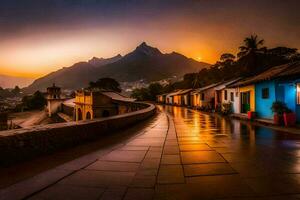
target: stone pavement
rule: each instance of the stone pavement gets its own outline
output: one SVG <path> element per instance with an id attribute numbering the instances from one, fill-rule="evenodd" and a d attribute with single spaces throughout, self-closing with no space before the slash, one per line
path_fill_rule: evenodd
<path id="1" fill-rule="evenodd" d="M 300 144 L 299 140 L 290 139 L 287 134 L 274 132 L 267 128 L 263 128 L 247 126 L 235 121 L 228 121 L 218 117 L 214 117 L 183 108 L 168 106 L 158 106 L 161 111 L 142 131 L 129 139 L 111 147 L 103 149 L 70 162 L 12 186 L 0 192 L 0 199 L 45 199 L 62 200 L 73 199 L 128 200 L 135 199 L 139 200 L 162 199 L 242 199 L 246 200 L 251 199 L 263 200 L 300 199 Z"/>

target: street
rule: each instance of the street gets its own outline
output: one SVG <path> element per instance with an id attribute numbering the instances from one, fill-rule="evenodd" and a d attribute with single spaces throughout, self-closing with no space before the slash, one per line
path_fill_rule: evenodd
<path id="1" fill-rule="evenodd" d="M 212 116 L 188 109 L 179 107 L 158 105 L 158 114 L 152 119 L 144 123 L 143 127 L 136 130 L 131 128 L 129 137 L 112 145 L 101 146 L 96 150 L 73 160 L 49 169 L 41 174 L 22 181 L 2 190 L 0 194 L 0 199 L 72 199 L 136 199 L 140 200 L 155 199 L 245 199 L 255 199 L 259 200 L 266 199 L 300 199 L 300 136 L 278 132 L 266 127 L 255 127 L 237 120 L 231 120 L 218 116 Z"/>

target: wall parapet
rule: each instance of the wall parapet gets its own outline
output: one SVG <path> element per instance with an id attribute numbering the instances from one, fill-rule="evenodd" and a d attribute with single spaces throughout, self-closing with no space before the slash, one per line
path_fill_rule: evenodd
<path id="1" fill-rule="evenodd" d="M 145 108 L 137 111 L 109 117 L 90 120 L 43 125 L 39 125 L 34 127 L 11 130 L 3 131 L 0 132 L 0 165 L 5 165 L 24 160 L 37 156 L 53 152 L 62 149 L 77 145 L 86 141 L 92 141 L 104 134 L 109 133 L 139 122 L 148 118 L 156 113 L 156 107 L 152 104 L 136 102 L 136 104 Z"/>

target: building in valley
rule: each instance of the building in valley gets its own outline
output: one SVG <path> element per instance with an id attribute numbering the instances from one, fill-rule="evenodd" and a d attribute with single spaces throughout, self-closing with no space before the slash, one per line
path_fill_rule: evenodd
<path id="1" fill-rule="evenodd" d="M 111 91 L 87 90 L 80 90 L 76 91 L 75 104 L 75 115 L 76 121 L 83 120 L 105 117 L 121 114 L 138 110 L 137 104 L 133 103 L 136 99 L 129 98 L 122 95 L 118 93 Z"/>

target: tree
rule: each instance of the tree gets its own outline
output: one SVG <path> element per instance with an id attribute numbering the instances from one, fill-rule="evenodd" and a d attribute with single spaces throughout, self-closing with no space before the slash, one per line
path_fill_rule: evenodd
<path id="1" fill-rule="evenodd" d="M 154 101 L 156 100 L 156 96 L 162 93 L 163 89 L 163 86 L 161 84 L 157 83 L 151 83 L 148 87 L 149 97 L 151 98 L 148 100 Z"/>
<path id="2" fill-rule="evenodd" d="M 148 88 L 136 88 L 138 89 L 134 89 L 132 92 L 131 97 L 137 99 L 139 101 L 143 101 L 148 100 L 150 99 L 149 94 Z"/>
<path id="3" fill-rule="evenodd" d="M 156 100 L 156 96 L 163 93 L 164 91 L 164 87 L 158 83 L 152 83 L 146 88 L 144 88 L 134 89 L 131 95 L 131 97 L 132 97 L 140 101 L 154 101 Z"/>
<path id="4" fill-rule="evenodd" d="M 232 54 L 230 53 L 225 53 L 220 56 L 220 61 L 224 62 L 228 61 L 232 61 L 231 62 L 235 60 L 236 57 Z"/>
<path id="5" fill-rule="evenodd" d="M 23 105 L 27 107 L 27 108 L 31 110 L 32 109 L 42 109 L 47 103 L 47 101 L 43 94 L 39 91 L 36 91 L 32 96 L 24 96 L 22 99 Z"/>
<path id="6" fill-rule="evenodd" d="M 295 58 L 299 57 L 298 49 L 296 48 L 281 47 L 277 47 L 275 48 L 270 49 L 266 52 L 269 54 L 283 59 L 292 60 Z"/>
<path id="7" fill-rule="evenodd" d="M 262 45 L 264 45 L 264 41 L 263 39 L 259 39 L 257 35 L 250 35 L 250 37 L 246 37 L 244 40 L 244 45 L 243 45 L 239 47 L 240 51 L 238 54 L 239 59 L 240 58 L 249 54 L 256 53 L 261 53 L 265 51 L 266 49 L 267 48 Z"/>
<path id="8" fill-rule="evenodd" d="M 95 82 L 90 82 L 89 84 L 89 88 L 92 89 L 108 90 L 111 91 L 119 92 L 123 91 L 121 90 L 119 82 L 118 83 L 115 79 L 109 78 L 101 78 L 99 79 Z"/>

